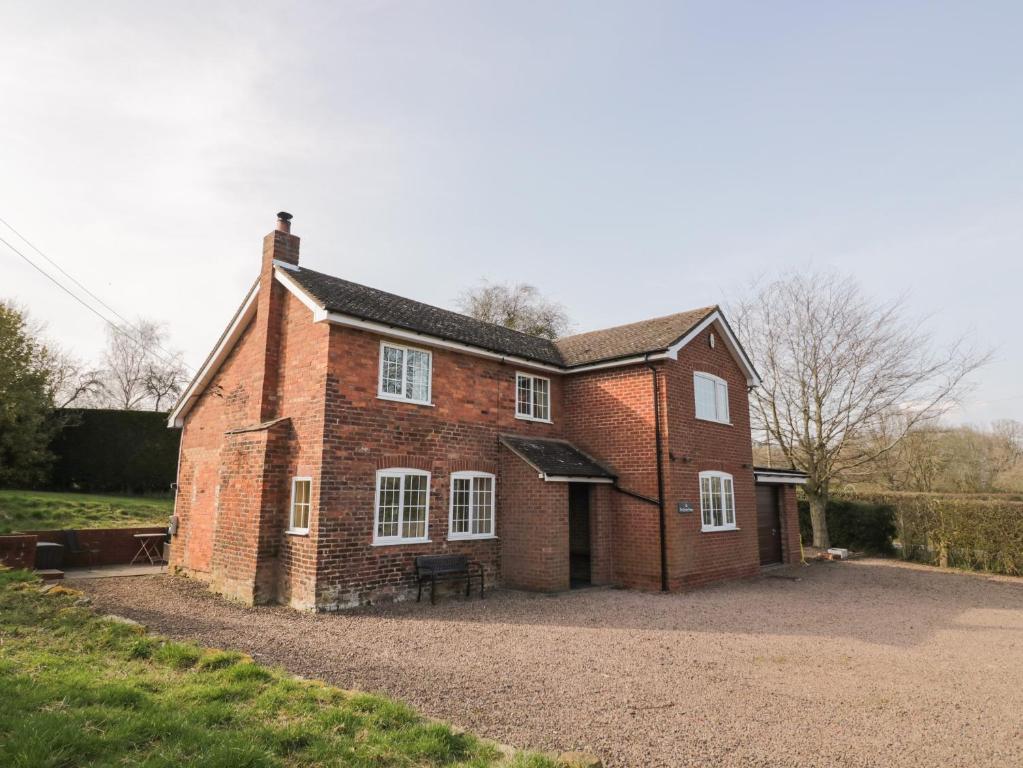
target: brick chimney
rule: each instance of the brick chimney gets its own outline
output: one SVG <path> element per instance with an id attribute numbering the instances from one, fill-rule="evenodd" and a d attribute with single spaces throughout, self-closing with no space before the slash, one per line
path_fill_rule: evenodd
<path id="1" fill-rule="evenodd" d="M 274 278 L 274 263 L 298 266 L 299 259 L 300 238 L 290 233 L 292 214 L 282 211 L 277 214 L 275 229 L 264 237 L 255 333 L 261 338 L 257 343 L 263 351 L 264 361 L 249 416 L 253 422 L 263 422 L 277 417 L 277 389 L 279 365 L 282 309 L 287 289 Z"/>

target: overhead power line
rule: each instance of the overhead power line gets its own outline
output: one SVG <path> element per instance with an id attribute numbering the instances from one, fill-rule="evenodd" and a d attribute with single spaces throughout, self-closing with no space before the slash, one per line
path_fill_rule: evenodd
<path id="1" fill-rule="evenodd" d="M 24 253 L 1 236 L 0 241 L 32 267 L 73 299 L 98 317 L 116 332 L 123 335 L 133 342 L 144 348 L 148 352 L 168 365 L 175 364 L 179 362 L 184 365 L 183 361 L 173 359 L 173 355 L 157 345 L 157 349 L 162 350 L 161 354 L 145 344 L 143 340 L 134 336 L 125 329 L 111 320 L 56 278 L 36 263 Z M 32 246 L 38 252 L 83 290 L 119 318 L 125 319 L 67 273 L 54 262 Z M 31 246 L 31 243 L 6 222 L 0 219 L 3 223 L 23 240 Z M 132 324 L 125 321 L 129 329 L 136 330 Z"/>

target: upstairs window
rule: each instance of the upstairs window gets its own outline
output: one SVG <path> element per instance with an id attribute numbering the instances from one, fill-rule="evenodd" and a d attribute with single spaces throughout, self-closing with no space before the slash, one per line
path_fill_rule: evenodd
<path id="1" fill-rule="evenodd" d="M 728 387 L 727 382 L 720 378 L 707 373 L 698 372 L 694 374 L 694 382 L 696 417 L 703 420 L 713 421 L 726 424 L 730 423 L 728 397 Z"/>
<path id="2" fill-rule="evenodd" d="M 550 379 L 543 377 L 521 373 L 516 373 L 516 417 L 521 419 L 551 422 L 550 395 Z"/>
<path id="3" fill-rule="evenodd" d="M 374 539 L 374 544 L 394 544 L 427 541 L 430 475 L 426 472 L 412 469 L 389 469 L 377 471 L 377 482 Z"/>
<path id="4" fill-rule="evenodd" d="M 432 355 L 429 351 L 398 345 L 382 341 L 380 357 L 379 397 L 386 399 L 404 401 L 422 404 L 430 404 Z"/>
<path id="5" fill-rule="evenodd" d="M 488 473 L 472 472 L 457 472 L 452 474 L 451 503 L 449 526 L 449 539 L 485 538 L 494 537 L 494 475 Z"/>
<path id="6" fill-rule="evenodd" d="M 308 534 L 311 505 L 311 478 L 297 477 L 292 479 L 292 490 L 288 532 L 293 533 Z"/>
<path id="7" fill-rule="evenodd" d="M 699 474 L 701 498 L 702 531 L 731 530 L 736 528 L 733 481 L 732 476 L 726 473 L 706 471 Z"/>

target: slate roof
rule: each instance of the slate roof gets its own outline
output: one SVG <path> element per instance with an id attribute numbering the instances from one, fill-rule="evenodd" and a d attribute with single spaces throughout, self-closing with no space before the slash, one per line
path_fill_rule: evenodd
<path id="1" fill-rule="evenodd" d="M 662 317 L 562 338 L 555 342 L 565 364 L 570 367 L 666 350 L 718 308 L 710 306 Z"/>
<path id="2" fill-rule="evenodd" d="M 707 307 L 606 329 L 565 337 L 555 341 L 526 334 L 464 315 L 305 268 L 295 267 L 286 273 L 327 310 L 386 325 L 562 368 L 568 368 L 666 350 L 718 307 Z"/>
<path id="3" fill-rule="evenodd" d="M 505 435 L 500 438 L 503 444 L 540 472 L 554 476 L 567 477 L 615 479 L 615 475 L 565 440 L 533 438 Z"/>
<path id="4" fill-rule="evenodd" d="M 526 334 L 450 311 L 304 268 L 299 268 L 286 272 L 328 310 L 387 325 L 409 330 L 503 354 L 516 356 L 561 367 L 563 363 L 560 353 L 550 340 Z"/>

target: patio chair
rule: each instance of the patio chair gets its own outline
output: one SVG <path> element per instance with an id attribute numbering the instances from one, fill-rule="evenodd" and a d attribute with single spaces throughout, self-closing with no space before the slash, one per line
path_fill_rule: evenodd
<path id="1" fill-rule="evenodd" d="M 90 547 L 82 545 L 78 537 L 78 532 L 74 530 L 65 530 L 64 535 L 65 545 L 67 554 L 76 555 L 85 555 L 89 566 L 90 570 L 94 567 L 95 556 L 101 551 L 96 547 Z"/>

